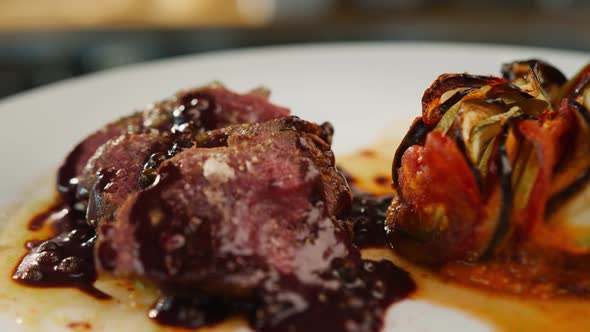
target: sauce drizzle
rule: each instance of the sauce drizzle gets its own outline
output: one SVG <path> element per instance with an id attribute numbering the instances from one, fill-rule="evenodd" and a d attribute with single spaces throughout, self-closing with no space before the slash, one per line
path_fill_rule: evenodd
<path id="1" fill-rule="evenodd" d="M 32 287 L 65 287 L 76 288 L 97 299 L 102 300 L 110 299 L 109 295 L 97 289 L 93 285 L 97 278 L 93 257 L 93 249 L 96 236 L 94 229 L 88 226 L 82 213 L 76 211 L 72 208 L 58 201 L 47 210 L 47 212 L 34 216 L 29 225 L 33 224 L 40 227 L 32 229 L 39 229 L 46 223 L 51 221 L 51 227 L 54 235 L 44 240 L 30 240 L 24 245 L 28 250 L 12 273 L 12 279 L 20 284 Z M 57 216 L 54 211 L 61 211 Z"/>

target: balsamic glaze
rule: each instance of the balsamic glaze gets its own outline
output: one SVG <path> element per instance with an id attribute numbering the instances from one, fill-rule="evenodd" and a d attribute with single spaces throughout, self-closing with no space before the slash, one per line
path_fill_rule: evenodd
<path id="1" fill-rule="evenodd" d="M 384 196 L 377 196 L 357 190 L 353 190 L 353 200 L 351 209 L 346 218 L 352 222 L 353 228 L 353 241 L 355 245 L 361 248 L 387 246 L 387 241 L 385 227 L 386 212 L 391 202 L 392 196 L 388 195 Z"/>
<path id="2" fill-rule="evenodd" d="M 84 152 L 85 146 L 82 144 L 78 144 L 74 149 L 68 156 L 58 170 L 57 175 L 57 190 L 60 194 L 60 195 L 68 201 L 75 201 L 75 189 L 77 186 L 78 182 L 76 177 L 79 175 L 75 173 L 78 171 L 76 167 L 79 159 L 81 159 Z"/>
<path id="3" fill-rule="evenodd" d="M 253 312 L 255 305 L 254 303 L 225 299 L 220 297 L 213 297 L 201 292 L 194 292 L 187 295 L 174 292 L 168 291 L 157 300 L 148 313 L 148 316 L 160 324 L 167 326 L 174 326 L 188 328 L 196 328 L 218 324 L 231 317 L 237 316 L 245 312 Z"/>
<path id="4" fill-rule="evenodd" d="M 389 261 L 383 260 L 377 261 L 361 260 L 361 266 L 350 268 L 346 263 L 323 276 L 325 284 L 317 287 L 306 286 L 302 288 L 298 288 L 301 284 L 295 283 L 282 285 L 280 291 L 267 292 L 267 296 L 271 298 L 269 306 L 261 306 L 256 313 L 256 318 L 249 323 L 259 331 L 268 332 L 297 331 L 345 331 L 349 332 L 374 331 L 381 331 L 384 315 L 389 305 L 406 297 L 416 289 L 415 284 L 408 274 Z M 286 312 L 290 314 L 291 309 L 301 311 L 284 318 L 280 316 Z M 336 284 L 339 286 L 330 288 L 329 284 Z M 269 312 L 263 311 L 270 307 Z M 288 299 L 281 302 L 281 298 Z"/>
<path id="5" fill-rule="evenodd" d="M 101 206 L 105 204 L 102 198 L 105 191 L 108 187 L 111 182 L 115 179 L 118 173 L 116 169 L 112 168 L 108 168 L 97 172 L 97 179 L 95 183 L 90 191 L 87 205 L 86 214 L 86 220 L 88 224 L 94 228 L 97 226 L 99 218 Z"/>
<path id="6" fill-rule="evenodd" d="M 180 295 L 170 292 L 162 296 L 149 312 L 149 317 L 163 325 L 196 328 L 216 324 L 228 318 L 238 316 L 245 317 L 253 328 L 262 332 L 302 331 L 345 331 L 349 332 L 378 331 L 382 328 L 385 311 L 391 304 L 406 297 L 415 290 L 416 285 L 407 273 L 386 260 L 377 261 L 363 260 L 360 267 L 346 267 L 346 263 L 321 277 L 325 284 L 314 286 L 306 285 L 297 280 L 281 280 L 278 285 L 262 285 L 259 297 L 248 300 L 228 300 L 203 294 Z"/>
<path id="7" fill-rule="evenodd" d="M 55 235 L 46 240 L 36 240 L 28 241 L 25 245 L 29 252 L 24 256 L 19 264 L 15 269 L 12 276 L 13 280 L 27 286 L 38 287 L 69 287 L 76 288 L 98 299 L 109 299 L 110 296 L 93 287 L 97 277 L 93 258 L 93 248 L 96 237 L 94 229 L 88 226 L 83 216 L 78 212 L 62 204 L 57 204 L 50 210 L 60 210 L 59 217 L 51 220 L 51 225 Z"/>
<path id="8" fill-rule="evenodd" d="M 173 119 L 174 125 L 171 129 L 173 133 L 180 132 L 191 132 L 195 133 L 214 129 L 218 126 L 216 112 L 219 108 L 215 100 L 206 94 L 197 92 L 188 94 L 182 97 L 178 106 L 173 112 Z"/>

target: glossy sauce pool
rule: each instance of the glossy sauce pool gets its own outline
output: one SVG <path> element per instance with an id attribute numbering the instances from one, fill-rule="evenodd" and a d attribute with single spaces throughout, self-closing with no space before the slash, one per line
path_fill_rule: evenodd
<path id="1" fill-rule="evenodd" d="M 108 301 L 100 301 L 85 294 L 79 290 L 66 288 L 36 288 L 24 287 L 12 281 L 10 277 L 15 266 L 25 251 L 22 243 L 35 238 L 43 238 L 48 232 L 44 229 L 34 232 L 27 230 L 26 223 L 36 213 L 46 208 L 51 203 L 53 182 L 51 178 L 38 185 L 35 193 L 27 198 L 26 205 L 15 207 L 3 214 L 0 226 L 0 272 L 4 277 L 0 279 L 0 311 L 13 318 L 26 330 L 117 331 L 183 331 L 183 329 L 165 327 L 155 324 L 147 318 L 146 312 L 160 294 L 156 288 L 140 281 L 99 278 L 95 286 L 114 298 Z M 363 257 L 374 259 L 389 259 L 410 273 L 418 286 L 411 298 L 461 310 L 484 321 L 499 330 L 584 331 L 590 328 L 590 302 L 585 300 L 548 300 L 528 299 L 498 294 L 459 285 L 406 262 L 387 248 L 374 247 L 363 250 Z M 338 158 L 338 164 L 352 174 L 358 187 L 375 194 L 390 194 L 391 157 L 396 145 L 396 139 L 384 138 L 369 148 L 356 153 Z M 239 319 L 233 319 L 210 328 L 203 328 L 198 331 L 247 331 L 246 322 Z"/>

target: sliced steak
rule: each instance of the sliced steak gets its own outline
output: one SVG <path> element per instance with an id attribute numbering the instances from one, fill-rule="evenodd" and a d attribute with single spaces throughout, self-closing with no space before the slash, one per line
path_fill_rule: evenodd
<path id="1" fill-rule="evenodd" d="M 271 104 L 263 97 L 255 94 L 238 95 L 220 86 L 211 86 L 206 88 L 182 92 L 172 98 L 150 106 L 145 110 L 110 124 L 90 136 L 76 147 L 61 168 L 58 181 L 62 192 L 70 200 L 80 201 L 80 209 L 86 208 L 88 222 L 93 226 L 105 220 L 113 219 L 113 213 L 123 202 L 130 193 L 150 184 L 160 163 L 171 156 L 193 145 L 193 135 L 206 131 L 244 122 L 257 122 L 288 115 L 288 110 Z"/>
<path id="2" fill-rule="evenodd" d="M 324 193 L 327 206 L 331 215 L 340 216 L 340 213 L 350 207 L 351 197 L 350 189 L 346 181 L 342 181 L 343 177 L 338 171 L 334 169 L 335 158 L 330 145 L 335 130 L 329 122 L 318 125 L 302 120 L 294 115 L 259 125 L 252 126 L 247 124 L 231 126 L 217 130 L 209 131 L 196 136 L 196 143 L 198 147 L 207 148 L 235 145 L 244 140 L 251 140 L 255 137 L 260 136 L 270 135 L 269 141 L 275 133 L 286 131 L 296 131 L 304 133 L 298 140 L 298 146 L 312 157 L 320 168 L 320 174 L 327 189 Z"/>
<path id="3" fill-rule="evenodd" d="M 243 123 L 257 123 L 288 116 L 290 110 L 269 103 L 266 97 L 259 94 L 250 93 L 241 95 L 235 93 L 220 86 L 213 86 L 209 88 L 194 90 L 177 94 L 176 98 L 176 102 L 173 109 L 174 123 L 174 130 L 186 131 L 188 127 L 193 132 L 200 132 L 222 128 L 231 125 Z"/>
<path id="4" fill-rule="evenodd" d="M 109 124 L 87 137 L 72 150 L 61 166 L 58 173 L 58 188 L 65 198 L 73 201 L 75 190 L 80 180 L 78 176 L 82 173 L 87 163 L 101 145 L 114 138 L 126 133 L 139 133 L 177 131 L 183 131 L 200 132 L 224 127 L 231 124 L 261 122 L 276 118 L 288 116 L 288 109 L 271 104 L 263 95 L 251 93 L 247 94 L 238 94 L 228 90 L 219 85 L 212 85 L 205 87 L 181 92 L 170 98 L 155 104 L 151 105 L 142 111 Z"/>
<path id="5" fill-rule="evenodd" d="M 110 140 L 101 146 L 88 162 L 81 175 L 78 190 L 78 197 L 82 197 L 88 200 L 86 217 L 89 224 L 94 226 L 106 220 L 112 220 L 114 211 L 123 203 L 129 194 L 141 188 L 142 173 L 150 161 L 155 162 L 159 155 L 164 157 L 172 140 L 171 135 L 149 133 L 151 134 L 125 134 Z"/>
<path id="6" fill-rule="evenodd" d="M 333 156 L 328 145 L 317 134 L 324 132 L 320 127 L 292 117 L 248 126 L 235 126 L 208 134 L 209 138 L 224 135 L 225 139 L 208 140 L 209 146 L 191 148 L 164 162 L 159 169 L 159 180 L 150 188 L 132 194 L 118 211 L 116 222 L 100 224 L 96 247 L 96 260 L 100 269 L 121 276 L 141 276 L 150 278 L 169 287 L 197 288 L 232 296 L 244 296 L 250 294 L 264 283 L 293 278 L 307 284 L 320 283 L 320 273 L 327 271 L 335 259 L 350 257 L 353 250 L 348 234 L 334 216 L 350 204 L 350 191 L 343 176 L 335 170 Z"/>
<path id="7" fill-rule="evenodd" d="M 58 170 L 57 181 L 57 187 L 60 193 L 64 194 L 70 200 L 74 199 L 75 189 L 78 184 L 78 178 L 88 161 L 95 153 L 98 148 L 106 142 L 127 132 L 139 132 L 142 125 L 142 113 L 135 113 L 135 114 L 125 117 L 115 122 L 109 124 L 97 131 L 87 137 L 74 148 L 68 155 Z"/>

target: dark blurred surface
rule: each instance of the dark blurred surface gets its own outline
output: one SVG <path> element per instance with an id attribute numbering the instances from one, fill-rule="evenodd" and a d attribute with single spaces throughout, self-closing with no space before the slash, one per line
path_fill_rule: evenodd
<path id="1" fill-rule="evenodd" d="M 235 48 L 302 43 L 357 41 L 447 41 L 493 43 L 590 51 L 590 7 L 590 1 L 570 0 L 489 1 L 483 2 L 460 0 L 442 2 L 431 0 L 412 1 L 354 0 L 294 1 L 282 0 L 238 0 L 224 3 L 223 11 L 228 11 L 234 3 L 236 15 L 225 15 L 220 22 L 198 21 L 198 16 L 186 16 L 176 22 L 173 12 L 167 21 L 149 22 L 135 19 L 133 15 L 113 21 L 96 21 L 91 25 L 79 26 L 69 21 L 61 26 L 58 19 L 49 24 L 13 24 L 0 30 L 0 97 L 66 78 L 137 62 L 180 55 Z M 0 0 L 0 10 L 2 5 L 14 0 Z M 175 1 L 178 6 L 191 0 Z M 33 16 L 23 22 L 35 22 Z"/>

